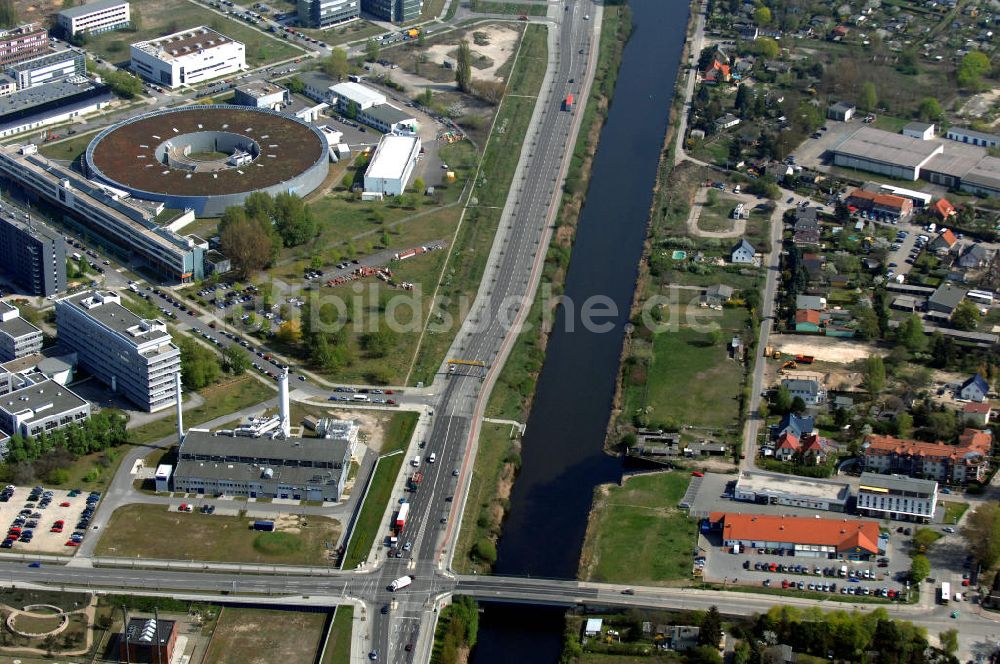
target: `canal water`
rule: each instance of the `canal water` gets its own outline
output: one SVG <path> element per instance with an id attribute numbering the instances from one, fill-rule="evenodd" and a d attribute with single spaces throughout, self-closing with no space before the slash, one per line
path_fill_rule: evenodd
<path id="1" fill-rule="evenodd" d="M 564 293 L 574 305 L 559 309 L 523 442 L 521 470 L 511 497 L 511 506 L 498 547 L 497 574 L 575 579 L 594 487 L 621 479 L 621 461 L 602 452 L 612 405 L 622 346 L 645 236 L 647 222 L 689 11 L 687 0 L 630 0 L 635 28 L 625 48 L 613 101 L 594 162 L 590 187 L 579 222 Z M 550 608 L 485 604 L 473 664 L 556 662 L 562 646 L 562 611 Z M 585 303 L 596 295 L 608 299 L 617 307 L 617 315 L 600 320 L 613 323 L 606 331 L 589 330 L 580 323 Z M 612 4 L 605 11 L 617 11 Z"/>

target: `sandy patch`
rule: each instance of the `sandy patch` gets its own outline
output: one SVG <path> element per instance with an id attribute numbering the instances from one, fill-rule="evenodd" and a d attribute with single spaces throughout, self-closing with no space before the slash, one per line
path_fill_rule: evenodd
<path id="1" fill-rule="evenodd" d="M 960 114 L 965 117 L 978 119 L 984 117 L 990 112 L 1000 99 L 1000 89 L 993 89 L 970 97 L 962 107 Z M 1000 121 L 1000 117 L 991 123 L 991 126 L 996 126 Z"/>
<path id="2" fill-rule="evenodd" d="M 473 78 L 485 80 L 501 80 L 496 74 L 497 70 L 506 63 L 516 50 L 520 35 L 518 31 L 505 26 L 497 25 L 489 25 L 475 28 L 465 33 L 461 38 L 469 41 L 471 51 L 474 58 L 479 55 L 484 56 L 492 60 L 492 65 L 484 68 L 473 68 Z M 437 63 L 454 60 L 449 54 L 458 44 L 458 40 L 453 43 L 437 44 L 427 47 L 427 55 L 430 62 Z M 480 43 L 476 43 L 473 36 L 474 32 L 483 34 L 486 39 L 480 39 Z"/>
<path id="3" fill-rule="evenodd" d="M 843 364 L 847 364 L 874 355 L 884 356 L 888 354 L 887 350 L 868 343 L 856 341 L 831 338 L 814 338 L 787 336 L 782 336 L 771 337 L 770 343 L 773 347 L 785 354 L 792 355 L 800 354 L 813 356 L 816 360 Z"/>

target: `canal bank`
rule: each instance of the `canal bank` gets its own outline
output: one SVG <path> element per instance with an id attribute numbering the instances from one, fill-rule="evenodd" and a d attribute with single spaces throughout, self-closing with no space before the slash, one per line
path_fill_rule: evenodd
<path id="1" fill-rule="evenodd" d="M 621 478 L 621 461 L 604 453 L 605 435 L 615 395 L 619 361 L 645 241 L 650 205 L 673 96 L 675 79 L 687 23 L 688 5 L 680 0 L 632 0 L 634 30 L 624 50 L 614 96 L 593 162 L 591 182 L 578 224 L 564 292 L 568 304 L 558 308 L 522 446 L 522 468 L 510 498 L 510 509 L 498 546 L 495 573 L 574 578 L 595 487 Z M 559 610 L 485 605 L 477 646 L 471 660 L 477 664 L 512 661 L 549 662 L 558 660 L 562 638 L 562 619 Z M 600 308 L 605 314 L 599 328 L 584 325 L 583 312 L 587 306 Z"/>

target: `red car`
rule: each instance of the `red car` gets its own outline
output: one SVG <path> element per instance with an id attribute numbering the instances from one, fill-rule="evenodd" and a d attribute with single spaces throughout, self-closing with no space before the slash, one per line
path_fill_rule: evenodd
<path id="1" fill-rule="evenodd" d="M 80 543 L 72 540 L 67 540 L 65 544 L 65 546 L 72 547 L 76 547 L 80 546 Z"/>
<path id="2" fill-rule="evenodd" d="M 699 471 L 692 471 L 692 476 L 697 477 L 704 477 L 704 473 L 703 473 Z"/>
<path id="3" fill-rule="evenodd" d="M 60 507 L 70 507 L 71 505 L 71 503 L 67 501 L 65 501 L 60 503 Z"/>

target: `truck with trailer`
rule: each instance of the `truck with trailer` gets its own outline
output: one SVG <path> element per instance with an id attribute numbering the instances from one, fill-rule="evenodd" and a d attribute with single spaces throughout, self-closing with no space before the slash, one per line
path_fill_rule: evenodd
<path id="1" fill-rule="evenodd" d="M 565 98 L 563 102 L 563 110 L 572 112 L 574 101 L 574 97 L 572 93 L 569 93 Z"/>
<path id="2" fill-rule="evenodd" d="M 416 491 L 423 479 L 423 474 L 419 472 L 415 472 L 408 480 L 408 487 L 410 491 Z"/>
<path id="3" fill-rule="evenodd" d="M 408 575 L 400 577 L 392 581 L 388 587 L 389 592 L 395 592 L 404 588 L 412 584 L 413 577 Z"/>

